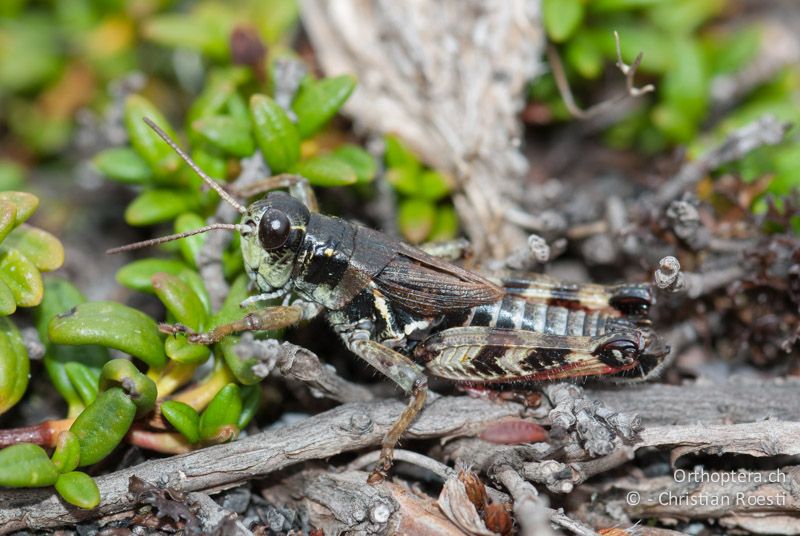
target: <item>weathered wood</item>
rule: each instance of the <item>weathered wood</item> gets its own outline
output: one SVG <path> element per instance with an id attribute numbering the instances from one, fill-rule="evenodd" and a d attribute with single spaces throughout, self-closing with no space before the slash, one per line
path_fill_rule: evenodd
<path id="1" fill-rule="evenodd" d="M 141 465 L 96 478 L 103 502 L 96 509 L 87 511 L 68 506 L 55 495 L 52 488 L 0 491 L 0 534 L 23 529 L 38 529 L 66 525 L 88 519 L 131 509 L 134 505 L 128 493 L 129 477 L 135 475 L 151 483 L 163 483 L 180 491 L 195 491 L 224 488 L 271 473 L 284 467 L 310 459 L 324 459 L 337 454 L 377 445 L 405 406 L 403 402 L 389 400 L 371 403 L 351 403 L 312 417 L 294 425 L 267 431 L 247 437 L 233 443 L 206 448 L 188 454 L 148 461 Z M 520 407 L 513 404 L 499 404 L 463 397 L 442 397 L 432 402 L 410 429 L 407 437 L 424 438 L 474 434 L 484 426 L 501 418 L 518 414 Z"/>
<path id="2" fill-rule="evenodd" d="M 310 459 L 325 459 L 336 454 L 377 446 L 385 433 L 405 406 L 403 402 L 386 400 L 364 403 L 349 403 L 290 426 L 266 431 L 229 444 L 211 447 L 183 455 L 149 461 L 141 465 L 96 478 L 103 500 L 97 510 L 85 511 L 70 507 L 57 498 L 51 488 L 0 491 L 0 534 L 16 530 L 54 527 L 131 509 L 134 505 L 127 491 L 130 476 L 135 475 L 153 483 L 161 482 L 183 491 L 224 489 L 253 478 L 262 477 L 287 466 Z M 769 382 L 734 382 L 717 385 L 695 383 L 682 386 L 670 386 L 653 384 L 587 389 L 587 396 L 600 400 L 613 409 L 639 413 L 647 429 L 642 435 L 645 444 L 667 449 L 687 443 L 691 447 L 714 448 L 722 452 L 761 449 L 764 455 L 795 452 L 789 447 L 797 441 L 800 424 L 776 421 L 797 420 L 800 403 L 800 382 L 792 379 Z M 521 406 L 463 397 L 440 397 L 427 406 L 409 431 L 409 438 L 427 438 L 475 435 L 485 426 L 500 419 L 519 415 Z M 729 426 L 725 424 L 763 421 L 768 418 L 775 419 L 752 426 Z M 698 423 L 717 426 L 686 427 Z"/>
<path id="3" fill-rule="evenodd" d="M 454 178 L 460 192 L 455 202 L 475 249 L 501 259 L 524 240 L 524 234 L 504 217 L 507 210 L 525 187 L 526 160 L 519 150 L 522 125 L 519 116 L 525 100 L 525 89 L 529 81 L 544 72 L 542 60 L 544 41 L 538 3 L 527 0 L 455 0 L 394 2 L 385 0 L 302 0 L 301 5 L 304 25 L 314 46 L 317 59 L 328 75 L 355 74 L 360 84 L 343 111 L 354 119 L 357 128 L 376 134 L 395 133 L 430 165 Z"/>
<path id="4" fill-rule="evenodd" d="M 595 386 L 586 389 L 587 396 L 600 401 L 610 408 L 638 413 L 645 426 L 689 424 L 701 424 L 754 422 L 769 419 L 788 421 L 800 421 L 800 379 L 777 379 L 773 380 L 736 380 L 717 384 L 698 382 L 677 386 L 660 384 L 630 384 L 622 388 L 618 386 Z"/>

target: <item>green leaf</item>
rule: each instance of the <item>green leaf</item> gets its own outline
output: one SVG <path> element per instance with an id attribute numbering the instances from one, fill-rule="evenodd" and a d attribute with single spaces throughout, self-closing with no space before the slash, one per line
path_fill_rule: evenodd
<path id="1" fill-rule="evenodd" d="M 604 62 L 602 51 L 597 47 L 595 42 L 591 35 L 585 32 L 578 32 L 566 45 L 565 57 L 569 65 L 573 68 L 583 77 L 589 79 L 595 79 L 602 74 L 603 70 Z"/>
<path id="2" fill-rule="evenodd" d="M 352 144 L 344 144 L 337 148 L 332 154 L 350 166 L 356 174 L 357 182 L 362 183 L 371 182 L 377 174 L 377 164 L 372 156 L 360 147 Z"/>
<path id="3" fill-rule="evenodd" d="M 392 168 L 403 168 L 408 169 L 415 174 L 422 168 L 419 159 L 405 145 L 397 136 L 391 135 L 386 135 L 385 140 L 385 158 L 387 167 Z"/>
<path id="4" fill-rule="evenodd" d="M 185 403 L 173 400 L 167 400 L 160 405 L 161 412 L 164 418 L 193 445 L 200 440 L 199 429 L 199 422 L 200 416 L 192 407 Z"/>
<path id="5" fill-rule="evenodd" d="M 67 473 L 75 470 L 78 466 L 80 458 L 80 443 L 75 435 L 71 432 L 67 430 L 60 433 L 57 440 L 55 450 L 52 456 L 52 461 L 60 473 Z"/>
<path id="6" fill-rule="evenodd" d="M 45 291 L 43 300 L 35 312 L 35 323 L 41 341 L 48 344 L 48 326 L 53 317 L 77 305 L 86 301 L 80 290 L 67 280 L 58 277 L 50 276 L 44 280 Z"/>
<path id="7" fill-rule="evenodd" d="M 131 262 L 118 270 L 115 277 L 118 283 L 128 288 L 139 291 L 153 294 L 152 281 L 152 277 L 157 273 L 162 272 L 177 275 L 185 270 L 188 271 L 187 265 L 180 261 L 175 260 L 150 258 Z"/>
<path id="8" fill-rule="evenodd" d="M 192 123 L 192 127 L 206 142 L 227 153 L 240 157 L 244 157 L 252 155 L 255 149 L 249 121 L 244 121 L 228 116 L 219 115 L 206 117 L 197 120 Z"/>
<path id="9" fill-rule="evenodd" d="M 16 404 L 24 394 L 27 387 L 30 369 L 29 358 L 21 336 L 13 322 L 8 317 L 0 317 L 0 416 Z"/>
<path id="10" fill-rule="evenodd" d="M 241 387 L 240 390 L 242 401 L 242 411 L 236 426 L 241 430 L 245 428 L 251 421 L 260 407 L 262 396 L 261 385 L 259 384 L 252 385 Z"/>
<path id="11" fill-rule="evenodd" d="M 443 174 L 437 171 L 429 170 L 420 174 L 418 179 L 419 183 L 419 189 L 418 193 L 419 197 L 432 201 L 437 201 L 449 195 L 452 189 L 450 179 Z"/>
<path id="12" fill-rule="evenodd" d="M 233 92 L 226 101 L 226 109 L 231 117 L 248 125 L 248 130 L 251 130 L 251 118 L 247 103 L 241 95 L 237 92 Z"/>
<path id="13" fill-rule="evenodd" d="M 166 361 L 163 345 L 156 322 L 146 314 L 121 304 L 113 302 L 87 302 L 55 317 L 49 325 L 49 335 L 52 342 L 71 345 L 94 344 L 115 348 L 139 358 L 152 367 L 163 367 Z"/>
<path id="14" fill-rule="evenodd" d="M 197 192 L 185 190 L 150 189 L 141 193 L 126 209 L 124 216 L 126 223 L 135 226 L 145 226 L 170 220 L 185 212 L 189 212 L 199 208 L 199 200 Z"/>
<path id="15" fill-rule="evenodd" d="M 447 205 L 438 208 L 433 226 L 427 238 L 430 241 L 444 241 L 454 239 L 459 230 L 459 220 L 455 210 L 451 205 Z"/>
<path id="16" fill-rule="evenodd" d="M 10 288 L 0 279 L 0 316 L 6 316 L 10 315 L 16 311 L 16 302 Z"/>
<path id="17" fill-rule="evenodd" d="M 179 272 L 177 276 L 191 288 L 203 304 L 206 314 L 209 315 L 211 311 L 210 297 L 207 290 L 203 279 L 198 272 L 187 268 Z"/>
<path id="18" fill-rule="evenodd" d="M 92 478 L 85 473 L 77 471 L 61 474 L 55 482 L 55 489 L 65 501 L 82 509 L 92 509 L 99 505 L 101 499 L 98 487 Z"/>
<path id="19" fill-rule="evenodd" d="M 296 113 L 298 130 L 302 139 L 308 138 L 327 124 L 334 116 L 349 97 L 355 88 L 357 79 L 349 74 L 306 83 L 302 86 L 292 105 L 292 109 Z"/>
<path id="20" fill-rule="evenodd" d="M 124 391 L 118 387 L 114 387 L 99 394 L 96 400 L 80 414 L 69 429 L 77 437 L 80 443 L 80 467 L 96 463 L 104 458 L 114 450 L 128 432 L 136 414 L 137 407 Z"/>
<path id="21" fill-rule="evenodd" d="M 236 88 L 249 76 L 243 67 L 230 67 L 223 69 L 217 68 L 211 72 L 203 90 L 192 103 L 187 116 L 188 124 L 192 124 L 196 120 L 203 117 L 218 115 L 223 112 L 231 97 L 236 94 Z"/>
<path id="22" fill-rule="evenodd" d="M 199 426 L 200 437 L 203 441 L 214 442 L 223 442 L 233 438 L 239 432 L 236 426 L 242 411 L 242 401 L 238 386 L 233 383 L 229 383 L 220 390 L 211 401 L 200 417 Z"/>
<path id="23" fill-rule="evenodd" d="M 588 2 L 588 6 L 593 12 L 614 11 L 629 11 L 653 6 L 665 3 L 671 3 L 675 0 L 593 0 Z"/>
<path id="24" fill-rule="evenodd" d="M 630 65 L 635 59 L 639 53 L 643 53 L 643 59 L 638 72 L 645 73 L 663 74 L 673 68 L 673 64 L 676 58 L 671 47 L 673 37 L 656 28 L 635 23 L 612 20 L 592 29 L 587 34 L 595 44 L 595 48 L 602 51 L 605 57 L 612 61 L 617 61 L 616 43 L 612 32 L 618 31 L 623 61 Z"/>
<path id="25" fill-rule="evenodd" d="M 432 230 L 437 211 L 431 202 L 421 199 L 406 199 L 399 205 L 398 216 L 399 229 L 405 238 L 412 243 L 419 243 L 425 240 Z"/>
<path id="26" fill-rule="evenodd" d="M 209 177 L 213 178 L 222 183 L 227 174 L 227 161 L 224 157 L 223 153 L 203 140 L 199 140 L 196 146 L 192 148 L 191 155 L 194 161 Z M 190 168 L 186 168 L 187 183 L 194 189 L 202 192 L 206 188 L 202 180 Z M 214 190 L 209 190 L 203 193 L 207 204 L 215 204 L 219 199 L 218 195 Z"/>
<path id="27" fill-rule="evenodd" d="M 189 236 L 179 240 L 178 243 L 183 257 L 191 266 L 196 267 L 199 253 L 202 248 L 205 241 L 205 235 L 201 234 Z M 177 217 L 175 221 L 175 233 L 182 233 L 201 228 L 205 225 L 205 220 L 195 213 L 187 212 Z"/>
<path id="28" fill-rule="evenodd" d="M 136 151 L 149 165 L 157 177 L 164 178 L 177 171 L 181 164 L 181 159 L 164 140 L 159 137 L 142 119 L 147 118 L 151 120 L 165 131 L 173 140 L 177 137 L 163 115 L 155 106 L 142 96 L 136 95 L 130 95 L 125 102 L 124 121 L 131 143 Z"/>
<path id="29" fill-rule="evenodd" d="M 420 174 L 420 170 L 407 166 L 402 167 L 394 167 L 389 169 L 385 174 L 386 180 L 394 187 L 396 191 L 402 194 L 412 196 L 418 196 L 420 184 L 419 178 Z"/>
<path id="30" fill-rule="evenodd" d="M 654 6 L 648 13 L 650 21 L 656 26 L 664 29 L 672 34 L 682 34 L 687 37 L 697 30 L 700 25 L 722 12 L 728 4 L 725 0 L 673 0 L 673 1 Z"/>
<path id="31" fill-rule="evenodd" d="M 15 190 L 20 188 L 24 182 L 25 176 L 25 169 L 19 164 L 12 160 L 6 159 L 0 159 L 0 191 L 9 190 Z"/>
<path id="32" fill-rule="evenodd" d="M 653 112 L 653 119 L 657 126 L 674 141 L 689 142 L 693 137 L 707 111 L 709 81 L 707 74 L 704 56 L 698 44 L 681 38 L 676 38 L 671 49 L 678 59 L 674 68 L 665 73 L 660 89 L 661 103 Z"/>
<path id="33" fill-rule="evenodd" d="M 16 225 L 16 206 L 8 200 L 0 200 L 0 241 L 1 243 Z"/>
<path id="34" fill-rule="evenodd" d="M 582 0 L 543 0 L 542 7 L 543 22 L 546 30 L 549 36 L 553 41 L 558 43 L 566 41 L 575 31 L 582 22 L 584 15 L 584 5 Z"/>
<path id="35" fill-rule="evenodd" d="M 201 331 L 206 324 L 207 312 L 205 305 L 190 286 L 179 278 L 165 273 L 159 273 L 153 276 L 153 287 L 157 295 L 178 322 L 187 326 L 196 331 Z M 177 335 L 166 338 L 165 351 L 168 357 L 182 363 L 202 363 L 210 356 L 210 349 L 204 345 L 192 344 L 187 341 L 184 335 Z"/>
<path id="36" fill-rule="evenodd" d="M 0 280 L 8 286 L 18 306 L 31 307 L 38 305 L 42 299 L 44 290 L 42 277 L 38 269 L 27 257 L 17 250 L 0 246 Z"/>
<path id="37" fill-rule="evenodd" d="M 90 405 L 96 398 L 99 392 L 98 386 L 100 374 L 99 370 L 90 368 L 79 362 L 72 361 L 64 364 L 64 368 L 72 386 L 86 406 Z"/>
<path id="38" fill-rule="evenodd" d="M 256 141 L 273 173 L 278 174 L 286 171 L 300 159 L 300 139 L 297 127 L 289 118 L 281 107 L 272 98 L 257 94 L 250 98 L 250 109 L 253 120 Z"/>
<path id="39" fill-rule="evenodd" d="M 104 150 L 97 154 L 92 161 L 94 165 L 103 175 L 112 180 L 125 184 L 143 185 L 151 183 L 153 176 L 153 172 L 149 165 L 137 152 L 130 148 L 126 147 L 117 147 Z"/>
<path id="40" fill-rule="evenodd" d="M 152 283 L 156 294 L 168 310 L 178 322 L 187 326 L 196 331 L 202 330 L 207 320 L 205 307 L 193 290 L 184 282 L 175 276 L 163 272 L 155 274 L 152 278 Z"/>
<path id="41" fill-rule="evenodd" d="M 248 292 L 247 287 L 249 279 L 245 274 L 241 274 L 232 284 L 222 306 L 211 319 L 209 323 L 209 329 L 241 319 L 248 312 L 241 309 L 239 304 L 248 297 Z"/>
<path id="42" fill-rule="evenodd" d="M 355 171 L 348 164 L 332 155 L 319 155 L 301 161 L 294 165 L 290 170 L 292 173 L 301 175 L 307 179 L 311 185 L 326 187 L 343 186 L 353 184 L 358 180 Z"/>
<path id="43" fill-rule="evenodd" d="M 39 204 L 39 199 L 32 194 L 26 192 L 10 191 L 5 192 L 0 192 L 0 203 L 4 202 L 8 202 L 16 208 L 15 226 L 25 222 L 35 211 Z"/>
<path id="44" fill-rule="evenodd" d="M 42 447 L 28 443 L 19 443 L 0 450 L 0 486 L 13 487 L 41 487 L 53 485 L 59 476 L 58 470 Z"/>
<path id="45" fill-rule="evenodd" d="M 292 31 L 298 24 L 300 6 L 298 2 L 291 0 L 271 0 L 267 2 L 258 2 L 251 4 L 253 8 L 251 19 L 253 26 L 258 29 L 262 37 L 267 45 L 278 45 L 291 39 Z"/>
<path id="46" fill-rule="evenodd" d="M 166 13 L 149 18 L 143 28 L 143 34 L 147 39 L 170 48 L 181 48 L 194 50 L 210 56 L 216 59 L 223 59 L 229 54 L 228 38 L 231 28 L 231 22 L 228 16 L 213 16 L 209 13 L 195 11 L 189 14 L 181 13 Z"/>
<path id="47" fill-rule="evenodd" d="M 135 405 L 137 409 L 137 417 L 141 417 L 154 409 L 157 393 L 156 383 L 137 369 L 134 364 L 125 359 L 115 359 L 106 363 L 101 370 L 99 385 L 100 391 L 105 391 L 119 386 Z"/>
<path id="48" fill-rule="evenodd" d="M 252 385 L 260 382 L 264 379 L 253 371 L 253 367 L 259 364 L 261 360 L 256 356 L 248 353 L 241 356 L 236 349 L 240 341 L 240 337 L 236 336 L 228 336 L 218 343 L 217 347 L 221 352 L 226 364 L 238 382 L 244 385 Z"/>
<path id="49" fill-rule="evenodd" d="M 46 16 L 44 10 L 33 10 L 28 6 L 20 17 L 7 18 L 2 26 L 3 46 L 0 50 L 0 90 L 5 94 L 36 89 L 55 77 L 63 66 L 63 45 L 54 31 L 52 17 Z M 10 2 L 2 2 L 4 8 Z"/>
<path id="50" fill-rule="evenodd" d="M 96 397 L 97 384 L 100 368 L 108 359 L 108 349 L 98 346 L 85 346 L 73 347 L 50 344 L 48 332 L 49 323 L 56 315 L 64 312 L 85 301 L 84 297 L 76 287 L 67 281 L 56 277 L 48 277 L 45 281 L 45 290 L 43 302 L 35 309 L 35 324 L 41 340 L 46 344 L 46 352 L 44 358 L 45 369 L 56 389 L 69 405 L 69 417 L 75 417 L 85 406 L 82 398 L 75 389 L 66 369 L 66 365 L 71 362 L 81 363 L 91 370 L 94 380 L 93 390 Z"/>
<path id="51" fill-rule="evenodd" d="M 6 238 L 2 245 L 18 250 L 34 264 L 38 270 L 46 272 L 56 270 L 64 263 L 64 250 L 60 241 L 50 233 L 26 224 L 21 224 L 10 233 Z"/>
<path id="52" fill-rule="evenodd" d="M 189 364 L 200 364 L 205 362 L 210 355 L 211 351 L 209 347 L 201 344 L 189 343 L 183 334 L 168 336 L 165 342 L 165 354 L 172 360 L 180 363 Z"/>

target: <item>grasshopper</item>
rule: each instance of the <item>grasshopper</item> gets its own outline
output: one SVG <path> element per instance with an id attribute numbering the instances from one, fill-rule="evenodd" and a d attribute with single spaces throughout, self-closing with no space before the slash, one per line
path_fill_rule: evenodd
<path id="1" fill-rule="evenodd" d="M 240 193 L 247 197 L 267 192 L 266 196 L 246 207 L 205 174 L 160 128 L 145 120 L 203 180 L 243 215 L 239 224 L 214 224 L 193 231 L 149 240 L 108 251 L 115 252 L 148 246 L 216 229 L 239 231 L 245 268 L 259 294 L 246 299 L 248 304 L 284 296 L 284 305 L 260 308 L 238 321 L 218 327 L 207 333 L 195 333 L 180 325 L 163 325 L 166 333 L 186 333 L 190 343 L 213 344 L 230 334 L 251 330 L 271 330 L 289 326 L 322 314 L 349 350 L 397 384 L 411 400 L 383 439 L 380 458 L 368 481 L 379 482 L 391 467 L 394 447 L 424 405 L 427 391 L 427 373 L 471 387 L 500 389 L 550 380 L 584 377 L 642 377 L 654 370 L 668 352 L 651 328 L 648 312 L 653 302 L 651 287 L 645 284 L 599 285 L 562 283 L 539 275 L 532 279 L 493 279 L 473 272 L 379 232 L 338 218 L 318 213 L 314 193 L 303 177 L 288 175 L 270 177 Z"/>

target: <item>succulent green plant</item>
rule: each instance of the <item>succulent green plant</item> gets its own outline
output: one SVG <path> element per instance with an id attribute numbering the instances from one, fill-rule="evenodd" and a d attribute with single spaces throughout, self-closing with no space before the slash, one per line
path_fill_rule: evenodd
<path id="1" fill-rule="evenodd" d="M 67 402 L 70 426 L 58 436 L 52 459 L 43 458 L 40 446 L 16 448 L 4 456 L 42 465 L 42 479 L 21 478 L 12 485 L 54 485 L 65 500 L 84 508 L 95 506 L 100 499 L 93 481 L 74 468 L 95 464 L 110 454 L 123 439 L 166 452 L 233 440 L 253 418 L 260 404 L 260 376 L 254 372 L 255 359 L 238 353 L 239 337 L 230 336 L 211 347 L 189 343 L 183 333 L 164 335 L 155 319 L 127 305 L 109 301 L 87 302 L 77 288 L 55 277 L 39 285 L 49 290 L 35 314 L 36 327 L 46 347 L 45 367 L 54 385 Z M 260 151 L 272 172 L 301 174 L 316 186 L 342 186 L 372 181 L 378 169 L 373 157 L 354 144 L 327 145 L 312 138 L 322 131 L 355 88 L 355 80 L 348 76 L 319 80 L 304 78 L 291 105 L 281 106 L 269 95 L 253 92 L 251 75 L 242 68 L 218 69 L 188 112 L 186 133 L 194 160 L 208 173 L 226 182 L 241 160 Z M 105 150 L 94 158 L 94 164 L 107 178 L 140 190 L 124 214 L 129 224 L 146 225 L 171 221 L 177 233 L 202 227 L 220 202 L 216 193 L 203 191 L 198 180 L 170 148 L 142 120 L 147 117 L 175 136 L 164 115 L 144 96 L 132 95 L 125 102 L 125 123 L 130 145 Z M 194 331 L 208 330 L 248 314 L 238 306 L 249 294 L 236 238 L 224 254 L 225 275 L 233 282 L 221 308 L 214 310 L 197 262 L 206 237 L 196 235 L 172 246 L 170 258 L 137 260 L 120 269 L 116 279 L 126 287 L 155 295 L 164 306 L 166 323 L 179 323 Z M 179 433 L 132 430 L 135 420 L 146 418 L 159 398 L 162 417 Z M 11 240 L 14 247 L 34 256 L 44 249 L 28 232 L 22 240 Z M 196 369 L 214 356 L 214 369 L 194 387 L 180 390 L 191 380 Z M 142 373 L 133 362 L 123 359 L 108 360 L 110 348 L 127 354 L 148 368 Z M 18 336 L 7 345 L 21 346 Z M 40 262 L 38 269 L 52 268 Z"/>
<path id="2" fill-rule="evenodd" d="M 452 179 L 437 171 L 425 168 L 415 155 L 396 137 L 390 135 L 385 138 L 386 178 L 402 198 L 398 202 L 398 224 L 403 237 L 411 243 L 420 243 L 426 241 L 439 241 L 452 239 L 457 233 L 459 228 L 457 216 L 451 202 L 446 201 L 452 192 Z"/>
<path id="3" fill-rule="evenodd" d="M 656 92 L 642 99 L 636 109 L 604 132 L 606 143 L 617 148 L 636 148 L 653 154 L 675 144 L 687 144 L 689 155 L 698 155 L 735 129 L 767 113 L 792 124 L 799 122 L 800 75 L 795 67 L 789 66 L 748 94 L 734 108 L 717 110 L 727 115 L 713 118 L 710 131 L 698 136 L 706 127 L 712 108 L 712 83 L 721 77 L 734 74 L 754 61 L 759 51 L 769 47 L 768 34 L 758 25 L 714 25 L 715 17 L 730 10 L 731 2 L 727 0 L 603 0 L 588 2 L 581 0 L 543 0 L 543 20 L 548 36 L 563 57 L 567 79 L 578 95 L 602 75 L 605 67 L 615 61 L 617 53 L 613 33 L 619 34 L 623 60 L 630 65 L 639 53 L 644 53 L 638 76 L 654 81 Z M 766 211 L 766 195 L 783 196 L 800 187 L 797 169 L 800 159 L 800 143 L 794 142 L 758 149 L 741 160 L 718 170 L 718 174 L 736 172 L 747 182 L 772 174 L 761 195 L 756 197 L 752 207 L 755 212 Z M 569 119 L 569 114 L 550 74 L 537 79 L 530 87 L 531 100 L 546 104 L 554 119 Z M 800 221 L 794 226 L 800 232 Z"/>
<path id="4" fill-rule="evenodd" d="M 0 486 L 15 487 L 37 487 L 54 485 L 56 490 L 67 502 L 85 509 L 93 508 L 100 503 L 99 490 L 91 477 L 74 469 L 96 463 L 104 458 L 114 450 L 127 434 L 135 418 L 144 416 L 154 409 L 156 398 L 156 387 L 154 381 L 141 373 L 129 360 L 115 359 L 105 363 L 95 381 L 95 393 L 92 401 L 86 400 L 86 407 L 74 420 L 69 428 L 58 435 L 52 457 L 48 457 L 46 452 L 41 446 L 24 442 L 15 444 L 0 450 Z M 89 369 L 78 362 L 69 362 L 65 366 L 74 365 Z"/>
<path id="5" fill-rule="evenodd" d="M 60 267 L 64 259 L 64 251 L 60 242 L 52 234 L 25 223 L 38 206 L 38 199 L 30 193 L 12 192 L 0 192 L 0 415 L 14 406 L 24 394 L 28 384 L 29 358 L 18 329 L 8 317 L 20 307 L 33 307 L 40 304 L 44 295 L 42 272 L 52 271 Z"/>

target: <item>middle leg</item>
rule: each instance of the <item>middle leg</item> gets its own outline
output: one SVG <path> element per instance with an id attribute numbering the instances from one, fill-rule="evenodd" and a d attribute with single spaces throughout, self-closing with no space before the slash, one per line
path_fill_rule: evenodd
<path id="1" fill-rule="evenodd" d="M 373 484 L 382 481 L 391 467 L 395 447 L 402 435 L 408 428 L 424 406 L 427 394 L 427 379 L 421 367 L 405 356 L 373 340 L 356 340 L 350 343 L 350 349 L 356 354 L 397 384 L 411 397 L 407 406 L 403 411 L 400 416 L 383 438 L 380 457 L 368 479 L 368 483 Z"/>

